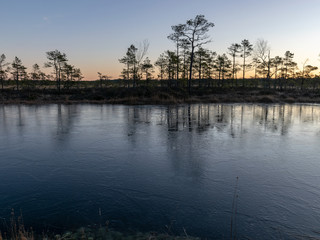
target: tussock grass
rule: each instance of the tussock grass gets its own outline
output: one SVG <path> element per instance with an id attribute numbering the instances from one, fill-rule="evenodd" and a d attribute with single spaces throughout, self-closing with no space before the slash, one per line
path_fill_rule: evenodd
<path id="1" fill-rule="evenodd" d="M 16 103 L 33 104 L 56 103 L 65 103 L 69 104 L 76 103 L 98 103 L 121 104 L 137 105 L 146 104 L 167 104 L 196 103 L 287 103 L 320 103 L 320 93 L 316 91 L 309 91 L 293 90 L 281 91 L 277 89 L 263 89 L 265 90 L 250 88 L 194 88 L 189 95 L 185 88 L 177 87 L 165 87 L 144 86 L 135 88 L 114 87 L 104 88 L 84 88 L 63 90 L 59 93 L 56 89 L 38 89 L 17 91 L 10 89 L 6 89 L 0 93 L 0 103 L 5 104 Z"/>
<path id="2" fill-rule="evenodd" d="M 184 236 L 176 236 L 172 235 L 170 231 L 164 233 L 150 232 L 143 233 L 141 232 L 123 232 L 115 231 L 109 227 L 109 221 L 105 222 L 105 226 L 97 228 L 93 227 L 80 228 L 74 231 L 68 231 L 61 234 L 57 234 L 53 232 L 38 233 L 34 232 L 32 228 L 26 230 L 23 220 L 22 214 L 16 218 L 13 208 L 11 212 L 10 222 L 6 224 L 5 229 L 1 229 L 0 234 L 0 240 L 67 240 L 200 240 L 200 238 L 191 237 L 187 233 L 183 228 Z"/>

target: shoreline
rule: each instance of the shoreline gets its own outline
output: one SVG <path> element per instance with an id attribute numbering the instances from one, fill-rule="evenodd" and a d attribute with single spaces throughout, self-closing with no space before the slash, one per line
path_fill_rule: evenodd
<path id="1" fill-rule="evenodd" d="M 273 89 L 259 89 L 195 89 L 190 95 L 186 93 L 185 89 L 165 89 L 143 88 L 107 88 L 103 89 L 74 89 L 61 91 L 60 93 L 55 90 L 20 90 L 22 91 L 7 90 L 0 93 L 0 105 L 17 104 L 35 105 L 50 104 L 113 104 L 136 105 L 167 105 L 213 103 L 261 103 L 292 104 L 297 103 L 316 104 L 320 104 L 320 93 L 312 91 L 301 91 L 293 90 L 281 91 Z"/>
<path id="2" fill-rule="evenodd" d="M 99 228 L 91 227 L 81 227 L 77 229 L 67 230 L 62 233 L 58 233 L 51 231 L 36 232 L 31 228 L 27 229 L 22 225 L 18 225 L 20 224 L 14 226 L 13 230 L 8 228 L 8 231 L 0 231 L 0 239 L 5 240 L 15 240 L 19 239 L 32 240 L 38 239 L 57 240 L 85 240 L 105 239 L 116 240 L 145 240 L 149 239 L 156 240 L 199 240 L 202 238 L 188 235 L 185 229 L 183 229 L 182 235 L 177 235 L 167 232 L 157 232 L 153 231 L 149 232 L 145 232 L 135 231 L 129 230 L 126 232 L 117 231 L 107 226 L 104 227 L 100 226 Z"/>

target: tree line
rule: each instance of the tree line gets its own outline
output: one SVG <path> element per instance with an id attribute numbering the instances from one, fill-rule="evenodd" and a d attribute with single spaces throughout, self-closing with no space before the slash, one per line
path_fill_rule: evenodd
<path id="1" fill-rule="evenodd" d="M 209 30 L 214 27 L 214 23 L 208 21 L 204 15 L 198 15 L 193 19 L 189 19 L 185 23 L 171 26 L 172 32 L 166 37 L 175 45 L 175 50 L 165 50 L 153 64 L 146 55 L 150 44 L 146 40 L 138 46 L 131 44 L 123 57 L 119 59 L 120 63 L 125 65 L 120 75 L 124 86 L 133 87 L 141 86 L 142 80 L 148 85 L 152 80 L 167 80 L 177 86 L 185 86 L 190 94 L 192 86 L 205 87 L 226 87 L 257 87 L 286 89 L 292 79 L 299 79 L 299 85 L 302 89 L 307 78 L 319 79 L 313 72 L 319 68 L 309 64 L 307 59 L 303 65 L 302 70 L 298 69 L 297 64 L 294 60 L 294 53 L 286 51 L 283 56 L 271 57 L 271 51 L 268 42 L 263 39 L 259 39 L 253 44 L 247 39 L 232 44 L 226 49 L 226 53 L 218 54 L 204 46 L 211 41 L 208 34 Z M 4 53 L 0 57 L 0 78 L 2 91 L 6 80 L 14 80 L 18 91 L 20 87 L 19 82 L 31 80 L 45 81 L 55 81 L 57 90 L 61 92 L 61 87 L 70 88 L 75 81 L 79 81 L 84 78 L 80 69 L 68 63 L 68 59 L 65 53 L 55 50 L 46 52 L 47 61 L 43 67 L 53 69 L 52 74 L 45 74 L 38 64 L 34 64 L 30 73 L 26 73 L 26 68 L 18 57 L 14 58 L 13 62 L 7 62 Z M 98 72 L 98 76 L 101 89 L 104 81 L 111 78 Z M 249 70 L 255 75 L 249 79 L 256 80 L 250 82 L 246 75 Z M 318 87 L 319 83 L 313 80 L 313 88 Z M 154 76 L 156 67 L 159 73 Z M 153 81 L 153 84 L 158 85 L 157 81 Z M 9 78 L 10 73 L 12 78 Z"/>
<path id="2" fill-rule="evenodd" d="M 56 87 L 59 92 L 61 91 L 61 82 L 63 81 L 66 88 L 70 87 L 74 81 L 84 79 L 80 69 L 68 63 L 67 55 L 57 50 L 46 52 L 46 54 L 48 61 L 44 65 L 45 68 L 52 68 L 53 71 L 52 74 L 45 74 L 37 63 L 34 64 L 30 73 L 27 73 L 26 68 L 23 64 L 21 58 L 15 57 L 12 63 L 6 61 L 6 57 L 4 53 L 0 57 L 0 78 L 2 90 L 4 89 L 4 82 L 9 79 L 9 73 L 12 77 L 11 80 L 15 81 L 16 89 L 19 90 L 20 86 L 19 82 L 28 82 L 30 88 L 30 79 L 34 81 L 56 81 Z"/>
<path id="3" fill-rule="evenodd" d="M 286 88 L 290 79 L 301 79 L 319 77 L 312 73 L 319 68 L 306 63 L 308 59 L 304 62 L 302 70 L 298 69 L 297 64 L 293 59 L 295 54 L 287 50 L 283 56 L 279 56 L 271 57 L 271 52 L 270 47 L 267 41 L 263 39 L 258 39 L 254 45 L 247 38 L 237 43 L 232 43 L 228 48 L 226 53 L 220 54 L 204 47 L 210 40 L 207 34 L 210 29 L 214 27 L 214 23 L 208 21 L 204 15 L 198 15 L 193 19 L 186 20 L 186 23 L 172 26 L 172 33 L 168 35 L 168 39 L 174 43 L 175 47 L 175 51 L 167 50 L 160 55 L 153 65 L 147 57 L 143 61 L 143 54 L 140 52 L 146 53 L 144 44 L 142 50 L 133 45 L 128 48 L 125 56 L 118 61 L 125 64 L 121 77 L 126 80 L 133 80 L 133 87 L 135 87 L 137 80 L 150 80 L 153 78 L 163 80 L 176 80 L 176 83 L 186 81 L 189 93 L 191 90 L 191 82 L 198 79 L 198 86 L 210 80 L 216 80 L 216 86 L 224 86 L 226 82 L 233 87 L 246 87 L 247 77 L 246 75 L 248 71 L 254 72 L 254 79 L 264 79 L 263 87 L 271 87 L 271 81 L 275 87 L 275 84 L 281 88 Z M 151 75 L 157 67 L 159 73 L 157 76 Z"/>

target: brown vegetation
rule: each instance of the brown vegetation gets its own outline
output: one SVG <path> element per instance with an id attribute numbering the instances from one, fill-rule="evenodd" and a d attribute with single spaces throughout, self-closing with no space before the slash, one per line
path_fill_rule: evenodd
<path id="1" fill-rule="evenodd" d="M 0 94 L 0 103 L 5 104 L 18 103 L 29 104 L 62 103 L 97 103 L 120 104 L 138 105 L 145 104 L 172 104 L 195 103 L 286 103 L 320 103 L 320 92 L 318 91 L 291 89 L 285 91 L 277 89 L 240 88 L 196 88 L 189 94 L 185 88 L 175 87 L 153 87 L 144 86 L 136 88 L 113 87 L 101 88 L 92 88 L 64 89 L 59 92 L 54 89 L 23 89 L 19 91 L 12 89 L 5 89 Z"/>
<path id="2" fill-rule="evenodd" d="M 194 240 L 199 240 L 199 238 L 195 238 L 188 235 L 185 229 L 183 227 L 184 236 L 175 236 L 168 232 L 163 233 L 151 232 L 144 233 L 138 232 L 131 232 L 125 233 L 112 230 L 109 226 L 109 222 L 107 221 L 104 227 L 92 228 L 80 228 L 74 231 L 68 231 L 64 233 L 58 234 L 53 232 L 39 233 L 35 233 L 31 227 L 28 231 L 24 225 L 22 214 L 18 217 L 16 217 L 13 209 L 12 209 L 10 221 L 5 229 L 1 229 L 0 234 L 0 240 L 34 240 L 38 239 L 47 240 L 93 240 L 97 239 L 102 240 L 102 239 L 115 240 L 187 240 L 185 239 Z"/>

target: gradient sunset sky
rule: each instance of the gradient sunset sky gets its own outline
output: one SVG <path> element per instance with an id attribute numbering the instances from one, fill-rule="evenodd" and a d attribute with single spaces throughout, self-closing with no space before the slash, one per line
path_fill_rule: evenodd
<path id="1" fill-rule="evenodd" d="M 125 53 L 130 44 L 137 44 L 145 39 L 149 41 L 150 45 L 147 56 L 154 62 L 162 52 L 169 49 L 174 50 L 174 44 L 166 38 L 171 32 L 171 26 L 182 23 L 202 13 L 207 19 L 216 25 L 209 32 L 212 42 L 205 47 L 220 54 L 225 53 L 231 43 L 240 43 L 244 38 L 253 43 L 259 38 L 267 40 L 271 47 L 271 56 L 283 56 L 287 49 L 295 54 L 295 60 L 300 67 L 305 60 L 309 59 L 308 64 L 320 66 L 319 56 L 320 50 L 320 0 L 314 0 L 181 0 L 49 0 L 2 0 L 0 7 L 1 12 L 0 19 L 1 36 L 0 41 L 0 54 L 4 53 L 10 63 L 16 55 L 21 59 L 29 72 L 33 63 L 38 63 L 42 68 L 46 59 L 46 52 L 57 49 L 67 54 L 70 63 L 81 69 L 85 79 L 97 79 L 97 71 L 117 79 L 123 67 L 118 61 Z"/>

